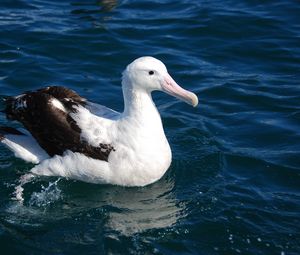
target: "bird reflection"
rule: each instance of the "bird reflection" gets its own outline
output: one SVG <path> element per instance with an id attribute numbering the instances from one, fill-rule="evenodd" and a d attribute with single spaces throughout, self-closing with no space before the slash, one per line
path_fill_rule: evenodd
<path id="1" fill-rule="evenodd" d="M 118 0 L 99 0 L 94 4 L 82 2 L 76 2 L 71 5 L 75 7 L 71 12 L 71 14 L 76 15 L 78 15 L 80 19 L 85 20 L 92 22 L 93 26 L 98 27 L 102 27 L 104 26 L 103 21 L 107 21 L 107 20 L 111 19 L 111 13 L 118 5 Z"/>
<path id="2" fill-rule="evenodd" d="M 109 219 L 107 223 L 108 228 L 117 231 L 123 235 L 129 236 L 135 233 L 142 232 L 152 229 L 169 227 L 175 224 L 179 217 L 183 217 L 182 213 L 184 209 L 182 205 L 179 206 L 176 200 L 175 195 L 173 192 L 174 182 L 170 183 L 164 179 L 154 184 L 149 187 L 139 188 L 138 192 L 131 189 L 126 189 L 121 194 L 111 193 L 109 200 L 112 202 L 109 204 L 115 208 L 122 208 L 122 210 L 114 210 L 109 213 Z"/>
<path id="3" fill-rule="evenodd" d="M 79 205 L 86 210 L 90 211 L 96 208 L 105 208 L 106 219 L 105 222 L 105 227 L 108 231 L 111 230 L 125 236 L 129 236 L 133 234 L 142 232 L 153 229 L 170 227 L 176 224 L 179 219 L 185 217 L 186 210 L 185 205 L 182 201 L 179 203 L 176 196 L 176 191 L 174 191 L 174 179 L 163 177 L 160 181 L 145 187 L 133 188 L 129 188 L 114 186 L 89 185 L 84 183 L 74 183 L 72 190 L 63 191 L 73 195 L 68 201 L 71 211 L 77 210 Z M 78 190 L 84 190 L 84 192 L 78 192 Z"/>
<path id="4" fill-rule="evenodd" d="M 127 188 L 109 185 L 95 185 L 79 182 L 71 182 L 67 180 L 59 179 L 53 182 L 46 183 L 40 191 L 32 192 L 32 188 L 38 190 L 40 183 L 31 183 L 25 190 L 25 203 L 13 202 L 5 209 L 7 218 L 0 220 L 0 226 L 13 235 L 16 235 L 15 229 L 21 226 L 25 228 L 32 233 L 36 233 L 35 238 L 38 244 L 40 238 L 40 229 L 48 228 L 52 231 L 47 231 L 41 237 L 46 239 L 57 240 L 59 244 L 62 239 L 66 242 L 99 242 L 99 233 L 104 230 L 106 234 L 109 233 L 110 238 L 123 236 L 130 237 L 135 234 L 158 229 L 173 227 L 182 218 L 186 217 L 186 210 L 185 205 L 182 201 L 179 203 L 176 197 L 176 191 L 174 188 L 174 179 L 169 179 L 165 177 L 159 181 L 149 186 L 136 188 Z M 69 229 L 65 228 L 66 219 L 69 219 L 66 224 L 73 222 Z M 22 238 L 23 243 L 27 244 L 27 238 Z M 52 222 L 56 226 L 53 230 L 50 226 Z M 64 234 L 63 238 L 61 235 L 62 231 Z M 30 185 L 31 189 L 27 189 Z"/>
<path id="5" fill-rule="evenodd" d="M 101 1 L 97 1 L 97 4 L 101 6 L 102 8 L 101 10 L 105 12 L 109 12 L 113 10 L 118 5 L 118 1 L 116 0 L 99 0 Z"/>

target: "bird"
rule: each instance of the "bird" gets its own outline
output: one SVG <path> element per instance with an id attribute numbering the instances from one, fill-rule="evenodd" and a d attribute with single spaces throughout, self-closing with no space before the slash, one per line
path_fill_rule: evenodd
<path id="1" fill-rule="evenodd" d="M 22 128 L 15 128 L 7 126 L 0 126 L 0 141 L 13 152 L 15 156 L 34 164 L 29 173 L 35 176 L 56 176 L 98 184 L 109 184 L 125 186 L 144 186 L 159 180 L 165 173 L 170 166 L 172 159 L 172 153 L 167 139 L 165 135 L 161 118 L 150 94 L 154 91 L 162 91 L 183 101 L 195 107 L 198 105 L 198 97 L 192 92 L 184 89 L 178 85 L 170 75 L 164 63 L 152 56 L 145 56 L 136 59 L 126 67 L 122 74 L 122 89 L 124 101 L 124 109 L 121 113 L 99 104 L 89 101 L 70 89 L 60 86 L 49 86 L 33 91 L 29 91 L 17 96 L 6 97 L 4 111 L 7 119 L 20 122 L 23 126 Z"/>

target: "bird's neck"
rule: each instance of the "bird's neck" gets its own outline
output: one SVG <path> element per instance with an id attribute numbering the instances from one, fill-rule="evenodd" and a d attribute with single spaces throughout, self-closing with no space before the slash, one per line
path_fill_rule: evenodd
<path id="1" fill-rule="evenodd" d="M 125 118 L 132 119 L 137 122 L 139 122 L 139 125 L 148 125 L 152 126 L 156 124 L 162 129 L 161 119 L 152 99 L 151 92 L 141 89 L 134 89 L 130 84 L 126 84 L 126 86 L 123 85 L 124 106 L 124 110 L 123 115 Z"/>

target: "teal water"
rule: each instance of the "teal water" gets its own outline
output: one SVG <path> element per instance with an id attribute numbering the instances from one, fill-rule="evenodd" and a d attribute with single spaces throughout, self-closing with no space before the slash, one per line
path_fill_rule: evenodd
<path id="1" fill-rule="evenodd" d="M 14 158 L 12 153 L 1 145 L 0 150 L 0 240 L 1 254 L 268 254 L 288 255 L 300 253 L 300 20 L 300 6 L 298 1 L 261 1 L 239 0 L 223 1 L 181 0 L 177 1 L 117 0 L 88 1 L 28 0 L 0 0 L 0 95 L 13 95 L 44 86 L 54 84 L 70 87 L 89 99 L 120 111 L 123 107 L 120 83 L 121 73 L 127 64 L 139 56 L 151 55 L 165 62 L 172 76 L 183 86 L 195 92 L 199 98 L 199 106 L 195 109 L 159 92 L 154 94 L 155 101 L 161 113 L 167 135 L 173 151 L 173 161 L 170 169 L 160 181 L 142 188 L 129 188 L 88 184 L 77 181 L 54 178 L 40 178 L 24 185 L 24 205 L 14 200 L 14 190 L 21 176 L 33 166 Z M 1 114 L 0 124 L 9 124 Z"/>

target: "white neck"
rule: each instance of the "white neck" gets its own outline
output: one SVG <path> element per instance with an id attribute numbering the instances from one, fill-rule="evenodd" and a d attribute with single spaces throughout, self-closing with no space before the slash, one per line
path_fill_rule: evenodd
<path id="1" fill-rule="evenodd" d="M 141 89 L 135 89 L 131 84 L 127 83 L 122 86 L 123 91 L 124 103 L 124 108 L 123 117 L 129 118 L 133 118 L 137 121 L 142 122 L 158 122 L 161 126 L 161 121 L 160 116 L 152 99 L 151 92 Z"/>

